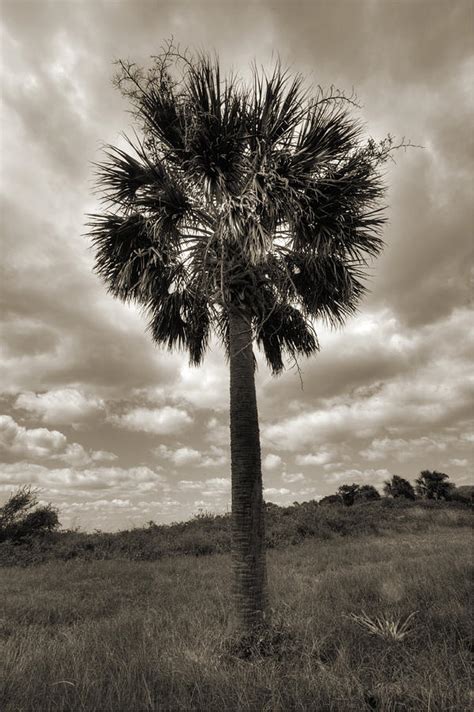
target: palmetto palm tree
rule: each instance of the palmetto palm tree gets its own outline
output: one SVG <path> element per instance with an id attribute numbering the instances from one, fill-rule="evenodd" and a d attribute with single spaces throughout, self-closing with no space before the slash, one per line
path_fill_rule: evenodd
<path id="1" fill-rule="evenodd" d="M 277 64 L 269 75 L 255 67 L 248 85 L 233 76 L 221 78 L 218 60 L 204 55 L 192 57 L 169 47 L 156 58 L 148 71 L 120 61 L 117 85 L 130 102 L 140 129 L 127 150 L 108 146 L 103 162 L 98 165 L 98 187 L 103 191 L 104 213 L 91 216 L 90 233 L 95 250 L 96 270 L 115 297 L 140 304 L 148 314 L 150 334 L 157 344 L 188 350 L 191 364 L 201 364 L 212 332 L 222 341 L 229 359 L 233 542 L 232 546 L 234 607 L 238 631 L 252 633 L 265 621 L 267 605 L 261 463 L 253 344 L 261 348 L 274 375 L 282 372 L 287 357 L 309 356 L 319 349 L 312 321 L 320 317 L 337 326 L 354 313 L 365 288 L 362 281 L 368 260 L 381 251 L 380 229 L 385 220 L 379 202 L 384 190 L 379 168 L 392 150 L 390 139 L 378 144 L 363 139 L 361 125 L 348 115 L 354 103 L 337 92 L 305 89 L 301 76 L 292 77 Z"/>

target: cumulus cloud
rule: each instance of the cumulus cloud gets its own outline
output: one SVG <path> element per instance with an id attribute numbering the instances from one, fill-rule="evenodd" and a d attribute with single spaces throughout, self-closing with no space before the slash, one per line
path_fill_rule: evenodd
<path id="1" fill-rule="evenodd" d="M 206 440 L 216 446 L 223 446 L 228 448 L 230 445 L 230 432 L 228 423 L 225 424 L 221 422 L 215 417 L 212 417 L 207 424 Z"/>
<path id="2" fill-rule="evenodd" d="M 204 494 L 215 494 L 217 495 L 230 494 L 230 489 L 231 483 L 229 478 L 218 477 L 216 478 L 209 478 L 204 481 Z"/>
<path id="3" fill-rule="evenodd" d="M 353 392 L 350 397 L 341 396 L 325 400 L 319 408 L 313 409 L 306 407 L 304 411 L 264 425 L 262 432 L 265 443 L 274 448 L 282 450 L 297 451 L 309 445 L 338 442 L 349 436 L 354 440 L 378 436 L 378 432 L 401 435 L 422 435 L 436 427 L 451 425 L 455 422 L 461 422 L 469 416 L 474 389 L 474 383 L 469 382 L 464 374 L 467 370 L 467 357 L 460 353 L 458 360 L 462 367 L 460 371 L 453 370 L 452 359 L 446 359 L 444 354 L 434 353 L 431 361 L 419 364 L 410 374 L 404 374 L 379 384 L 375 389 L 363 389 Z"/>
<path id="4" fill-rule="evenodd" d="M 325 451 L 321 451 L 321 452 L 317 454 L 313 454 L 309 453 L 304 455 L 296 455 L 296 463 L 300 465 L 325 465 L 331 462 L 333 458 L 333 455 Z"/>
<path id="5" fill-rule="evenodd" d="M 153 409 L 140 407 L 135 408 L 122 415 L 114 415 L 109 417 L 109 421 L 115 425 L 129 430 L 149 433 L 166 435 L 179 432 L 194 421 L 186 410 L 181 409 L 170 406 L 165 406 L 162 408 L 157 408 Z"/>
<path id="6" fill-rule="evenodd" d="M 276 488 L 270 487 L 264 489 L 264 499 L 286 495 L 290 494 L 290 490 L 289 490 L 285 488 Z"/>
<path id="7" fill-rule="evenodd" d="M 457 467 L 464 467 L 468 465 L 468 461 L 467 458 L 461 458 L 463 459 L 457 458 L 452 458 L 449 463 Z"/>
<path id="8" fill-rule="evenodd" d="M 278 468 L 282 465 L 283 460 L 280 456 L 272 453 L 268 453 L 265 457 L 263 461 L 263 465 L 264 469 L 269 470 L 274 470 Z"/>
<path id="9" fill-rule="evenodd" d="M 104 403 L 102 399 L 86 395 L 82 392 L 74 388 L 65 388 L 52 390 L 45 393 L 24 392 L 19 395 L 15 402 L 15 408 L 25 410 L 39 417 L 45 424 L 77 424 L 103 411 Z"/>
<path id="10" fill-rule="evenodd" d="M 152 449 L 155 454 L 171 462 L 177 467 L 189 465 L 195 465 L 200 468 L 220 466 L 227 462 L 227 456 L 225 452 L 222 448 L 216 446 L 212 446 L 206 451 L 202 452 L 191 447 L 185 446 L 174 449 L 162 444 L 158 448 Z"/>
<path id="11" fill-rule="evenodd" d="M 44 428 L 27 428 L 18 424 L 10 415 L 0 415 L 0 450 L 4 453 L 24 459 L 45 459 L 60 460 L 73 466 L 86 466 L 95 461 L 108 461 L 116 459 L 116 454 L 104 451 L 88 451 L 78 443 L 68 443 L 66 436 L 61 432 Z"/>
<path id="12" fill-rule="evenodd" d="M 228 367 L 223 350 L 215 345 L 214 350 L 209 353 L 200 368 L 184 365 L 180 368 L 178 379 L 168 390 L 169 397 L 178 400 L 182 400 L 198 409 L 226 410 L 229 406 L 228 382 L 229 378 Z"/>
<path id="13" fill-rule="evenodd" d="M 367 469 L 365 470 L 353 468 L 326 474 L 325 477 L 326 481 L 333 483 L 342 483 L 351 482 L 365 484 L 371 484 L 375 485 L 383 483 L 386 479 L 390 479 L 391 475 L 389 471 L 385 468 L 375 469 Z"/>
<path id="14" fill-rule="evenodd" d="M 289 483 L 293 483 L 300 482 L 304 481 L 305 479 L 304 475 L 301 473 L 286 473 L 286 472 L 282 474 L 282 478 L 285 482 Z"/>
<path id="15" fill-rule="evenodd" d="M 173 450 L 164 445 L 162 445 L 154 451 L 177 466 L 181 466 L 200 462 L 202 457 L 201 453 L 199 451 L 189 447 L 181 447 Z"/>
<path id="16" fill-rule="evenodd" d="M 385 459 L 388 455 L 392 455 L 401 462 L 403 462 L 417 456 L 420 452 L 425 453 L 441 452 L 447 449 L 447 442 L 440 440 L 424 436 L 411 439 L 393 438 L 374 439 L 369 448 L 362 450 L 360 454 L 365 458 L 371 461 Z"/>
<path id="17" fill-rule="evenodd" d="M 79 469 L 73 467 L 63 468 L 49 468 L 43 465 L 26 462 L 0 463 L 0 484 L 5 485 L 15 485 L 32 484 L 55 492 L 66 493 L 72 490 L 84 492 L 105 491 L 114 491 L 145 492 L 158 487 L 165 487 L 167 481 L 157 470 L 142 466 L 128 468 L 107 466 Z"/>

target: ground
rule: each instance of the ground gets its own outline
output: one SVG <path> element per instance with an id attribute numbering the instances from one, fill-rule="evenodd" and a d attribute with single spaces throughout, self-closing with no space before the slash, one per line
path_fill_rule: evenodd
<path id="1" fill-rule="evenodd" d="M 460 711 L 470 709 L 468 670 L 470 643 L 469 609 L 472 561 L 469 553 L 470 529 L 431 525 L 423 532 L 372 534 L 357 538 L 308 539 L 299 545 L 269 552 L 269 576 L 274 625 L 280 632 L 278 649 L 274 654 L 246 661 L 231 656 L 226 643 L 229 614 L 230 555 L 164 557 L 158 561 L 55 561 L 27 568 L 13 567 L 1 568 L 0 673 L 0 709 L 4 712 L 130 712 L 157 710 L 252 711 L 331 710 L 345 712 L 366 710 Z M 372 618 L 402 623 L 413 612 L 411 631 L 401 640 L 383 638 L 358 625 L 349 615 L 365 613 Z"/>

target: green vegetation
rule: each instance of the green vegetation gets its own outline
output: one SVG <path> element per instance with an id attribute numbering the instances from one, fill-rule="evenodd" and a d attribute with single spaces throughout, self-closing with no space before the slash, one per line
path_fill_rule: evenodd
<path id="1" fill-rule="evenodd" d="M 10 567 L 0 579 L 1 620 L 0 625 L 0 709 L 4 712 L 128 712 L 197 710 L 204 712 L 312 710 L 342 712 L 370 710 L 437 711 L 469 710 L 468 666 L 470 645 L 469 603 L 472 583 L 466 507 L 439 503 L 381 507 L 379 502 L 350 506 L 321 507 L 318 511 L 334 514 L 349 529 L 358 520 L 366 522 L 357 537 L 308 538 L 298 546 L 268 551 L 270 593 L 276 631 L 268 654 L 244 660 L 233 657 L 228 642 L 230 571 L 230 555 L 165 557 L 158 561 L 54 561 L 31 568 Z M 304 505 L 280 511 L 281 518 L 294 532 L 294 521 L 313 521 Z M 382 631 L 408 631 L 405 636 L 372 633 L 357 617 L 380 622 Z M 181 531 L 211 528 L 216 521 L 202 516 Z M 370 522 L 382 521 L 377 533 L 366 533 Z M 277 508 L 271 507 L 267 515 L 275 520 Z M 138 533 L 153 538 L 152 529 Z"/>

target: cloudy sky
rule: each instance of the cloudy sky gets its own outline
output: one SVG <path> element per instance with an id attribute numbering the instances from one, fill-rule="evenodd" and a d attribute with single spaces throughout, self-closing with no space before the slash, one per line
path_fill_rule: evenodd
<path id="1" fill-rule="evenodd" d="M 224 512 L 229 506 L 228 374 L 222 353 L 214 347 L 201 369 L 189 369 L 185 355 L 160 351 L 149 342 L 140 313 L 111 299 L 92 271 L 92 254 L 84 236 L 86 213 L 95 211 L 91 163 L 99 158 L 102 143 L 116 143 L 131 124 L 126 103 L 111 85 L 114 58 L 129 58 L 144 64 L 171 35 L 183 46 L 218 50 L 223 65 L 246 75 L 253 58 L 268 66 L 276 51 L 294 70 L 308 75 L 313 83 L 357 92 L 369 133 L 378 139 L 389 133 L 424 147 L 399 153 L 387 172 L 389 214 L 384 255 L 372 266 L 371 290 L 358 315 L 337 333 L 319 326 L 321 354 L 303 363 L 303 390 L 294 369 L 274 379 L 260 361 L 257 379 L 263 451 L 265 498 L 283 505 L 332 493 L 342 482 L 381 483 L 392 473 L 413 480 L 421 469 L 440 469 L 458 484 L 472 483 L 473 321 L 470 317 L 469 269 L 472 255 L 472 45 L 472 0 L 358 0 L 175 2 L 131 0 L 3 0 L 1 6 L 3 82 L 1 144 L 2 222 L 0 436 L 0 503 L 17 485 L 28 483 L 41 488 L 41 498 L 59 507 L 63 525 L 112 530 L 141 524 L 185 519 L 201 509 Z"/>

